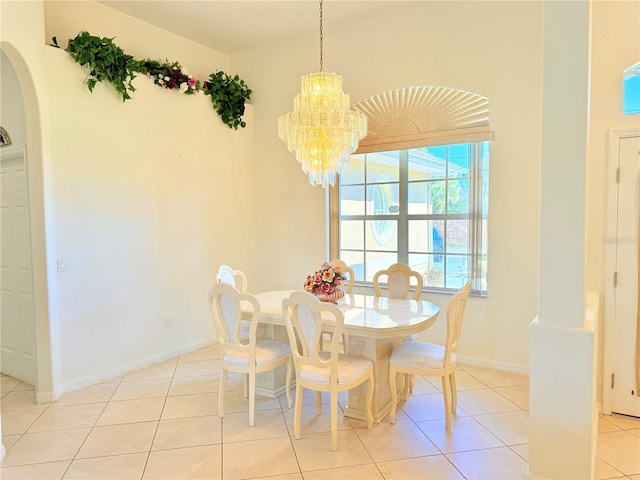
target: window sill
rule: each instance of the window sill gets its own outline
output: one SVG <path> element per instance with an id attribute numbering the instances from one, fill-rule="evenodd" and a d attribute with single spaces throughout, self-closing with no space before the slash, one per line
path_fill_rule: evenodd
<path id="1" fill-rule="evenodd" d="M 354 285 L 354 293 L 359 293 L 364 294 L 373 295 L 374 293 L 373 285 L 371 283 L 361 282 L 356 282 Z M 427 287 L 423 287 L 422 294 L 428 294 L 445 295 L 450 296 L 458 292 L 458 290 L 452 289 L 448 290 L 438 289 L 431 289 Z M 471 297 L 484 298 L 488 298 L 488 292 L 481 293 L 473 292 L 473 290 L 470 294 Z M 416 288 L 410 288 L 410 291 L 414 292 Z"/>

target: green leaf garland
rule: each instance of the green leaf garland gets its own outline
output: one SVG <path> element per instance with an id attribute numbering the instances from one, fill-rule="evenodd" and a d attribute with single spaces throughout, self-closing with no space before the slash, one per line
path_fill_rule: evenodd
<path id="1" fill-rule="evenodd" d="M 113 85 L 117 92 L 122 96 L 123 102 L 132 98 L 128 93 L 136 91 L 131 82 L 140 70 L 140 63 L 131 56 L 125 54 L 123 50 L 114 43 L 112 38 L 102 38 L 90 35 L 87 31 L 82 31 L 73 39 L 69 41 L 67 52 L 82 66 L 88 66 L 90 71 L 85 83 L 91 93 L 98 82 L 106 81 Z"/>
<path id="2" fill-rule="evenodd" d="M 232 77 L 221 71 L 219 71 L 209 76 L 209 81 L 205 82 L 205 94 L 210 95 L 213 107 L 221 117 L 223 122 L 231 128 L 235 129 L 239 126 L 243 128 L 247 125 L 242 119 L 245 108 L 245 100 L 249 99 L 252 92 L 238 75 Z"/>
<path id="3" fill-rule="evenodd" d="M 90 70 L 85 82 L 91 93 L 98 82 L 106 81 L 111 84 L 125 101 L 132 98 L 130 94 L 136 90 L 131 82 L 140 73 L 152 78 L 155 84 L 166 89 L 176 90 L 188 95 L 193 95 L 203 90 L 206 95 L 210 95 L 213 107 L 226 125 L 233 129 L 247 126 L 242 119 L 245 109 L 245 101 L 249 99 L 252 92 L 238 75 L 231 76 L 221 71 L 211 74 L 203 86 L 189 74 L 188 70 L 178 62 L 161 62 L 149 59 L 138 60 L 127 54 L 113 42 L 113 38 L 103 38 L 91 35 L 85 31 L 81 31 L 75 38 L 70 40 L 66 51 L 82 66 L 87 66 Z M 53 46 L 59 48 L 56 37 L 53 37 Z"/>

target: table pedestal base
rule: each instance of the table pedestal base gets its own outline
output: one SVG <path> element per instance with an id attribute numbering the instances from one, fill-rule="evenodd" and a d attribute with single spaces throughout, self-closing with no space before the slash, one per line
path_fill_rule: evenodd
<path id="1" fill-rule="evenodd" d="M 256 394 L 272 398 L 276 398 L 286 393 L 286 379 L 287 365 L 282 365 L 276 369 L 265 372 L 256 374 Z M 258 339 L 272 340 L 289 345 L 289 339 L 286 331 L 286 327 L 282 326 L 259 323 L 256 335 Z M 291 388 L 295 388 L 295 371 L 292 365 L 291 380 Z"/>
<path id="2" fill-rule="evenodd" d="M 391 397 L 389 383 L 389 359 L 394 347 L 403 341 L 400 339 L 378 339 L 349 335 L 348 341 L 350 354 L 361 356 L 373 362 L 375 382 L 374 393 L 372 404 L 372 411 L 374 423 L 380 423 L 391 411 Z M 348 405 L 344 411 L 344 415 L 361 420 L 367 421 L 366 410 L 366 397 L 368 381 L 348 391 Z M 400 394 L 403 386 L 402 382 L 397 382 L 399 387 L 397 394 Z"/>

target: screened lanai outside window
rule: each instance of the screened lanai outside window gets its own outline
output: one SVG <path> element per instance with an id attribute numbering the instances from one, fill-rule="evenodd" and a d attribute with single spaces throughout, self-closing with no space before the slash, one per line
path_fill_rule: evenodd
<path id="1" fill-rule="evenodd" d="M 339 176 L 339 256 L 355 270 L 356 281 L 370 283 L 375 273 L 397 262 L 403 262 L 423 275 L 425 287 L 431 290 L 457 290 L 471 279 L 477 294 L 486 294 L 489 142 L 480 142 L 436 146 L 396 151 L 354 155 Z"/>

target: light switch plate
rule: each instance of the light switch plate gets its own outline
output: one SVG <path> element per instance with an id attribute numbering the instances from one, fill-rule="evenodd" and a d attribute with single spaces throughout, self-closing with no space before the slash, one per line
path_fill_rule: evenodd
<path id="1" fill-rule="evenodd" d="M 65 273 L 67 270 L 67 263 L 65 258 L 58 258 L 57 261 L 57 272 L 60 273 Z"/>

